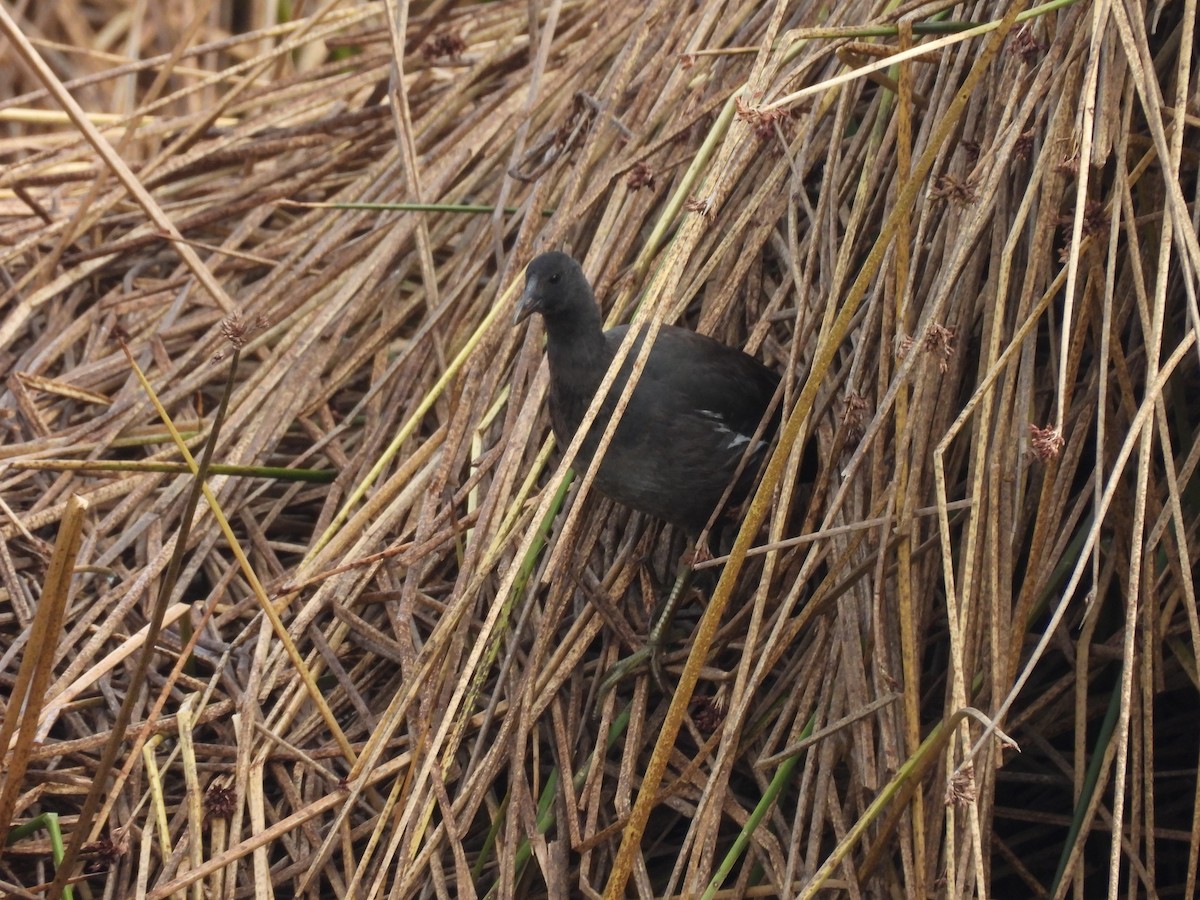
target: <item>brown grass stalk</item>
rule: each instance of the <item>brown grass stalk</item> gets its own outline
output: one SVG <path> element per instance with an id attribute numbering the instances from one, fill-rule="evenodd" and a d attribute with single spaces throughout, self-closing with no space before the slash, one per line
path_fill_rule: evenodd
<path id="1" fill-rule="evenodd" d="M 1009 5 L 754 3 L 300 2 L 8 3 L 0 20 L 0 426 L 0 709 L 28 752 L 0 792 L 10 827 L 56 812 L 71 854 L 57 877 L 112 896 L 377 893 L 398 896 L 794 896 L 832 888 L 854 896 L 1194 894 L 1200 833 L 1193 708 L 1200 647 L 1196 594 L 1197 304 L 1194 1 L 1147 7 L 1050 2 L 1018 13 Z M 591 471 L 568 473 L 577 442 L 548 440 L 541 327 L 508 325 L 526 261 L 553 246 L 581 259 L 609 323 L 685 324 L 752 352 L 781 374 L 785 428 L 745 524 L 699 572 L 664 651 L 669 690 L 640 675 L 598 697 L 611 664 L 639 647 L 679 557 L 681 537 L 594 494 Z M 87 503 L 70 594 L 36 664 L 45 684 L 34 726 L 23 700 L 34 631 L 45 626 L 49 564 L 73 496 Z M 187 514 L 190 458 L 230 384 L 208 492 L 212 516 Z M 0 859 L 0 884 L 47 895 L 47 842 L 22 837 Z M 221 323 L 233 308 L 254 323 L 234 364 Z M 327 483 L 258 476 L 291 468 L 330 473 Z M 1013 736 L 1022 752 L 994 741 L 989 721 Z M 189 431 L 175 442 L 159 415 Z"/>

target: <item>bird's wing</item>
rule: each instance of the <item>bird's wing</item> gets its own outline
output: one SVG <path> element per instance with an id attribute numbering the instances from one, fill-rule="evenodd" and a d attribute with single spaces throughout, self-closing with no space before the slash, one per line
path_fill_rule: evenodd
<path id="1" fill-rule="evenodd" d="M 643 386 L 654 385 L 653 392 L 659 399 L 657 411 L 662 412 L 669 408 L 672 416 L 683 417 L 699 414 L 708 421 L 737 434 L 751 436 L 757 428 L 762 414 L 769 404 L 780 378 L 751 356 L 708 337 L 685 329 L 665 325 L 660 331 L 638 386 L 637 397 Z M 619 326 L 606 332 L 610 345 L 616 348 L 627 330 L 627 326 Z M 636 344 L 630 358 L 639 350 Z M 632 364 L 626 361 L 627 372 Z M 769 426 L 768 435 L 775 429 Z"/>

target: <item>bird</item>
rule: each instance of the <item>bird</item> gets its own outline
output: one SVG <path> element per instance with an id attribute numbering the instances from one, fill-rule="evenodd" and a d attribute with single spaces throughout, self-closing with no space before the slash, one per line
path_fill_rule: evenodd
<path id="1" fill-rule="evenodd" d="M 771 407 L 780 377 L 753 356 L 689 329 L 665 325 L 660 330 L 595 477 L 595 487 L 610 499 L 682 528 L 693 538 L 699 537 L 737 475 L 722 512 L 735 508 L 746 498 L 781 417 L 777 406 Z M 525 286 L 513 319 L 516 325 L 536 313 L 544 320 L 550 378 L 549 411 L 555 438 L 564 446 L 572 440 L 628 329 L 626 324 L 603 330 L 601 314 L 589 282 L 578 262 L 566 253 L 551 251 L 536 256 L 525 269 Z M 638 338 L 582 443 L 577 461 L 589 465 L 630 375 L 643 338 Z"/>
<path id="2" fill-rule="evenodd" d="M 595 488 L 620 504 L 680 527 L 697 542 L 711 521 L 716 532 L 747 497 L 781 419 L 779 404 L 773 402 L 781 377 L 753 356 L 689 329 L 663 324 L 656 336 L 643 369 L 594 477 Z M 526 267 L 524 289 L 514 314 L 514 326 L 537 313 L 544 321 L 550 381 L 549 408 L 552 430 L 563 447 L 573 439 L 630 326 L 621 325 L 605 330 L 592 287 L 578 262 L 565 252 L 551 251 L 536 256 Z M 689 583 L 695 555 L 708 556 L 706 544 L 699 544 L 697 554 L 683 560 L 674 586 L 642 650 L 617 663 L 600 688 L 601 697 L 629 673 L 649 661 L 656 680 L 664 684 L 657 648 Z M 626 388 L 644 336 L 638 337 L 581 444 L 576 467 L 590 465 L 615 409 L 616 402 Z"/>

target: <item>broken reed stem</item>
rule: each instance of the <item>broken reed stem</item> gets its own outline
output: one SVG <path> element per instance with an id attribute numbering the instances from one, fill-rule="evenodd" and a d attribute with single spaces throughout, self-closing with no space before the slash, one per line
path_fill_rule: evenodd
<path id="1" fill-rule="evenodd" d="M 3 762 L 4 777 L 0 789 L 0 827 L 7 832 L 20 794 L 23 780 L 34 743 L 38 740 L 39 720 L 56 659 L 58 641 L 63 629 L 64 612 L 69 598 L 72 575 L 82 539 L 83 523 L 90 506 L 86 499 L 73 494 L 68 501 L 49 563 L 42 593 L 29 633 L 21 665 L 6 704 L 5 715 L 0 723 L 0 758 Z M 0 856 L 7 843 L 0 841 Z"/>
<path id="2" fill-rule="evenodd" d="M 185 502 L 172 554 L 153 607 L 147 634 L 131 675 L 130 685 L 139 687 L 146 684 L 146 674 L 151 657 L 158 652 L 157 641 L 170 598 L 176 587 L 186 552 L 194 517 L 235 383 L 239 350 L 235 347 L 233 352 L 221 401 Z M 136 688 L 126 692 L 113 726 L 112 732 L 98 763 L 75 829 L 50 889 L 51 897 L 58 896 L 70 877 L 85 841 L 91 839 L 92 823 L 107 785 L 108 776 L 124 743 L 125 734 L 140 693 Z"/>

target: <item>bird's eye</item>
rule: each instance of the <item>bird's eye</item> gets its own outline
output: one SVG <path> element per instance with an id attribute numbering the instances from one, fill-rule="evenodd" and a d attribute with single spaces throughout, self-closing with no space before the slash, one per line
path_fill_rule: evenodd
<path id="1" fill-rule="evenodd" d="M 550 276 L 549 280 L 551 284 L 555 284 L 559 283 L 561 277 L 559 273 L 554 273 Z"/>

